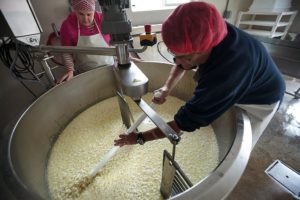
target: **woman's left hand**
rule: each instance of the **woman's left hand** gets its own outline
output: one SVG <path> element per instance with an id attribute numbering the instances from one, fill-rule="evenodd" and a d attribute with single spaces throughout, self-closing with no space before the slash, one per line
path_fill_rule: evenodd
<path id="1" fill-rule="evenodd" d="M 71 70 L 69 71 L 65 74 L 59 79 L 58 78 L 57 84 L 59 84 L 63 82 L 68 81 L 74 77 L 74 71 Z"/>

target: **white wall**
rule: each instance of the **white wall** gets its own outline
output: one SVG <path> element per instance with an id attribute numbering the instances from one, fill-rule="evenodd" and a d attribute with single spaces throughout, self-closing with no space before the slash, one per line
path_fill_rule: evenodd
<path id="1" fill-rule="evenodd" d="M 53 31 L 50 23 L 55 23 L 58 29 L 59 29 L 63 20 L 69 12 L 69 0 L 31 0 L 33 6 L 43 29 L 45 34 L 42 34 L 42 43 L 46 41 L 45 37 L 46 38 L 49 33 Z M 173 10 L 158 10 L 154 11 L 134 12 L 130 9 L 126 10 L 128 18 L 131 20 L 133 26 L 148 24 L 158 24 L 163 22 Z M 247 11 L 251 4 L 253 0 L 229 0 L 228 9 L 232 12 L 231 16 L 227 21 L 234 24 L 235 23 L 238 11 Z M 222 15 L 225 9 L 226 5 L 226 0 L 204 0 L 207 2 L 214 4 Z M 299 12 L 291 28 L 292 32 L 300 33 L 300 22 L 299 24 L 300 16 Z M 292 0 L 292 9 L 300 10 L 300 0 Z"/>
<path id="2" fill-rule="evenodd" d="M 297 10 L 298 12 L 298 14 L 297 14 L 291 27 L 290 28 L 290 32 L 292 32 L 300 34 L 300 1 L 298 0 L 293 0 L 292 3 L 292 8 L 293 10 Z"/>
<path id="3" fill-rule="evenodd" d="M 241 0 L 237 1 L 233 0 L 230 0 L 229 7 L 233 12 L 234 16 L 230 19 L 235 21 L 232 22 L 235 24 L 236 16 L 237 18 L 238 11 L 248 11 L 248 9 L 251 5 L 253 0 L 244 0 L 246 1 Z M 290 11 L 291 10 L 295 11 L 294 10 L 298 11 L 298 13 L 295 18 L 294 21 L 289 30 L 289 32 L 297 33 L 300 34 L 300 0 L 292 0 Z M 281 0 L 283 1 L 285 0 Z"/>
<path id="4" fill-rule="evenodd" d="M 42 27 L 44 32 L 42 36 L 41 42 L 44 43 L 47 37 L 53 30 L 50 23 L 55 23 L 58 29 L 59 29 L 63 20 L 68 14 L 70 9 L 68 0 L 31 0 L 33 6 L 40 23 Z M 131 9 L 127 9 L 127 16 L 131 21 L 133 26 L 139 25 L 150 24 L 148 23 L 155 24 L 162 23 L 168 16 L 173 10 L 162 10 L 142 12 L 132 12 Z M 251 4 L 253 0 L 231 0 L 229 3 L 228 9 L 232 11 L 232 15 L 230 19 L 227 20 L 231 23 L 234 23 L 238 10 L 246 10 Z M 222 15 L 226 5 L 226 0 L 206 0 L 206 2 L 209 2 L 215 5 Z"/>
<path id="5" fill-rule="evenodd" d="M 51 23 L 55 23 L 58 29 L 59 29 L 64 18 L 68 15 L 69 11 L 69 1 L 67 0 L 31 0 L 32 5 L 39 21 L 42 27 L 43 31 L 41 42 L 44 43 L 49 33 L 53 32 L 53 30 L 51 26 Z"/>

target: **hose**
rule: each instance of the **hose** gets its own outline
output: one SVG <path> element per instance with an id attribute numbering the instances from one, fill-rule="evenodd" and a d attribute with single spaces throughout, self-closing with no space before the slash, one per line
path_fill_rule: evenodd
<path id="1" fill-rule="evenodd" d="M 171 61 L 163 55 L 160 49 L 160 47 L 163 42 L 164 41 L 159 41 L 157 44 L 157 50 L 160 55 L 161 56 L 167 61 L 170 63 L 175 63 Z"/>
<path id="2" fill-rule="evenodd" d="M 26 81 L 33 82 L 40 81 L 40 79 L 43 75 L 44 74 L 38 75 L 36 74 L 34 66 L 34 61 L 33 57 L 30 52 L 30 47 L 14 39 L 9 38 L 5 40 L 5 39 L 1 38 L 2 44 L 1 42 L 0 51 L 0 58 L 4 65 L 9 68 L 11 73 L 13 77 L 21 81 Z"/>

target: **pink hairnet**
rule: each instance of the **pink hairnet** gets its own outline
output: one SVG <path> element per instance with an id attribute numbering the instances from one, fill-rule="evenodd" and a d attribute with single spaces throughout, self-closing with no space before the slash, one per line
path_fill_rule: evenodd
<path id="1" fill-rule="evenodd" d="M 79 11 L 94 11 L 95 9 L 95 2 L 96 4 L 95 0 L 72 0 L 71 3 L 74 10 Z"/>
<path id="2" fill-rule="evenodd" d="M 163 40 L 168 48 L 174 53 L 183 54 L 189 54 L 197 52 L 202 52 L 207 50 L 219 44 L 224 38 L 227 34 L 227 27 L 225 22 L 220 15 L 217 10 L 213 5 L 203 2 L 191 2 L 178 6 L 162 25 L 162 36 Z"/>

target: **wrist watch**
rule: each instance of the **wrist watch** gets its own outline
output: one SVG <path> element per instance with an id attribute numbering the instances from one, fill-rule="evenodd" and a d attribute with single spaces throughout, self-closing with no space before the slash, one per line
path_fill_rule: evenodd
<path id="1" fill-rule="evenodd" d="M 145 143 L 145 139 L 142 133 L 143 132 L 139 132 L 138 134 L 137 132 L 137 140 L 136 140 L 138 144 L 143 145 Z"/>

